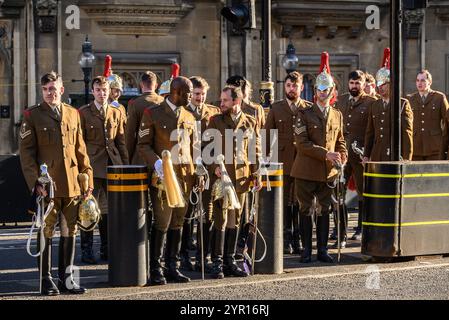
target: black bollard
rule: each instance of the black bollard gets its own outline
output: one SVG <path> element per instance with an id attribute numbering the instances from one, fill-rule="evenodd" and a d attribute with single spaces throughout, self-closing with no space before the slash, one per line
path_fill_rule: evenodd
<path id="1" fill-rule="evenodd" d="M 255 263 L 255 273 L 264 274 L 279 274 L 283 272 L 283 163 L 270 163 L 268 169 L 268 175 L 270 183 L 271 191 L 267 191 L 267 177 L 263 175 L 263 188 L 259 193 L 258 228 L 266 242 L 262 241 L 261 235 L 257 235 L 256 250 L 256 261 L 260 259 L 266 250 L 266 257 L 261 261 Z"/>
<path id="2" fill-rule="evenodd" d="M 112 286 L 144 286 L 147 282 L 147 235 L 148 237 L 146 217 L 147 209 L 148 175 L 146 166 L 134 165 L 124 165 L 122 166 L 108 166 L 108 206 L 109 212 L 108 223 L 109 277 L 109 281 Z"/>

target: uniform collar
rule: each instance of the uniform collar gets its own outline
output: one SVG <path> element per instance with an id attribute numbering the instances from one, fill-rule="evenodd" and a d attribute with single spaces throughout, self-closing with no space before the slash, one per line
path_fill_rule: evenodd
<path id="1" fill-rule="evenodd" d="M 173 104 L 169 99 L 170 98 L 166 98 L 165 100 L 170 108 L 175 114 L 176 112 L 176 111 L 179 107 Z"/>
<path id="2" fill-rule="evenodd" d="M 95 100 L 94 99 L 94 104 L 98 111 L 100 111 L 101 108 L 104 108 L 106 112 L 106 110 L 108 105 L 107 103 L 103 105 L 101 105 Z"/>

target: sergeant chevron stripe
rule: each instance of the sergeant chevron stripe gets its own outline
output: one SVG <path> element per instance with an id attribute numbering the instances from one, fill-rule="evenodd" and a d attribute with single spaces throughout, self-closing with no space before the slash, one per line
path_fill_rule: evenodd
<path id="1" fill-rule="evenodd" d="M 150 129 L 148 128 L 144 130 L 141 130 L 140 128 L 139 133 L 139 137 L 141 138 L 147 135 L 149 135 L 149 133 Z"/>
<path id="2" fill-rule="evenodd" d="M 20 136 L 22 140 L 28 136 L 31 135 L 31 130 L 27 130 L 29 131 L 22 132 L 21 131 Z"/>

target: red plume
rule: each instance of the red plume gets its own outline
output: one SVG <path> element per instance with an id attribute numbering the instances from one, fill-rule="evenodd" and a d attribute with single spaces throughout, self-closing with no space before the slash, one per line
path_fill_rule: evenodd
<path id="1" fill-rule="evenodd" d="M 173 79 L 174 78 L 179 77 L 180 69 L 180 68 L 179 64 L 175 63 L 174 63 L 170 66 L 172 67 L 172 71 L 171 75 Z"/>
<path id="2" fill-rule="evenodd" d="M 390 69 L 390 60 L 391 62 L 390 53 L 390 48 L 386 47 L 384 51 L 384 54 L 381 67 L 387 67 L 385 68 Z"/>
<path id="3" fill-rule="evenodd" d="M 319 72 L 320 74 L 323 70 L 325 66 L 326 67 L 327 73 L 331 74 L 329 60 L 329 54 L 327 52 L 323 52 L 321 55 L 321 63 Z"/>
<path id="4" fill-rule="evenodd" d="M 105 59 L 104 70 L 103 76 L 105 77 L 109 77 L 112 73 L 112 57 L 110 55 L 106 55 Z"/>

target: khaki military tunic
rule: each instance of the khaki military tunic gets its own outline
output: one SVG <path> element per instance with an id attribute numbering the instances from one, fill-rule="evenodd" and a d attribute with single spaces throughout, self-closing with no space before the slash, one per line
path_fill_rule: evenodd
<path id="1" fill-rule="evenodd" d="M 125 165 L 129 163 L 128 153 L 126 149 L 124 128 L 125 122 L 122 112 L 117 108 L 111 105 L 108 105 L 105 117 L 102 117 L 94 102 L 82 107 L 81 106 L 80 111 L 84 139 L 86 143 L 88 153 L 93 170 L 94 178 L 107 179 L 107 165 Z"/>
<path id="2" fill-rule="evenodd" d="M 225 163 L 226 170 L 233 184 L 241 206 L 241 210 L 222 210 L 218 203 L 214 203 L 213 216 L 216 229 L 223 230 L 227 227 L 230 228 L 239 228 L 242 211 L 246 198 L 246 194 L 249 190 L 251 182 L 258 168 L 257 160 L 260 155 L 257 150 L 260 150 L 260 134 L 256 119 L 248 114 L 241 112 L 240 117 L 235 121 L 228 115 L 219 114 L 211 118 L 208 128 L 219 132 L 219 136 L 214 136 L 210 143 L 217 146 L 221 145 L 222 149 L 221 153 L 227 158 L 226 147 L 226 140 L 230 138 L 229 132 L 237 133 L 241 136 L 241 140 L 236 133 L 232 141 L 232 163 Z M 213 163 L 209 165 L 212 181 L 218 179 L 215 175 L 215 170 L 219 164 Z M 252 164 L 251 156 L 252 152 L 255 156 L 255 160 Z"/>
<path id="3" fill-rule="evenodd" d="M 178 117 L 165 100 L 159 105 L 145 109 L 138 134 L 137 150 L 147 166 L 152 171 L 157 160 L 161 158 L 162 151 L 167 150 L 171 152 L 172 156 L 173 167 L 185 199 L 187 204 L 190 192 L 192 189 L 195 181 L 193 160 L 192 155 L 192 146 L 193 138 L 196 133 L 195 119 L 191 113 L 187 111 L 185 107 L 179 107 L 179 113 Z M 159 199 L 157 188 L 151 187 L 150 193 L 152 198 L 156 229 L 165 232 L 169 229 L 178 230 L 183 227 L 184 217 L 188 207 L 180 208 L 169 208 L 165 199 L 165 193 L 163 193 Z"/>
<path id="4" fill-rule="evenodd" d="M 364 156 L 368 157 L 372 161 L 390 161 L 391 149 L 390 103 L 384 106 L 384 101 L 381 99 L 374 102 L 370 107 L 368 125 L 366 130 L 365 139 Z M 407 99 L 401 99 L 401 152 L 403 160 L 411 160 L 413 153 L 413 113 Z"/>
<path id="5" fill-rule="evenodd" d="M 431 90 L 428 94 L 424 102 L 418 92 L 413 94 L 408 97 L 413 113 L 413 160 L 441 160 L 445 158 L 443 153 L 447 151 L 443 149 L 443 141 L 447 132 L 447 127 L 448 121 L 446 115 L 449 109 L 449 104 L 444 94 L 440 92 Z"/>
<path id="6" fill-rule="evenodd" d="M 284 183 L 284 205 L 288 205 L 294 198 L 293 190 L 294 182 L 290 174 L 296 154 L 296 143 L 294 140 L 294 131 L 298 116 L 299 111 L 311 107 L 311 103 L 305 100 L 300 99 L 294 112 L 289 105 L 287 100 L 282 100 L 274 103 L 268 114 L 264 128 L 265 129 L 266 139 L 265 137 L 267 154 L 270 154 L 274 151 L 270 149 L 277 145 L 278 157 L 277 161 L 283 163 L 283 167 L 284 175 L 283 179 Z M 270 130 L 277 130 L 277 141 L 271 141 Z M 274 146 L 270 145 L 275 142 Z"/>
<path id="7" fill-rule="evenodd" d="M 249 101 L 248 103 L 244 102 L 242 103 L 241 110 L 245 113 L 255 118 L 257 124 L 259 128 L 260 129 L 264 127 L 266 119 L 265 118 L 265 113 L 263 107 L 259 104 Z"/>
<path id="8" fill-rule="evenodd" d="M 55 182 L 55 209 L 49 214 L 44 231 L 46 237 L 51 239 L 58 217 L 59 211 L 62 211 L 69 233 L 63 236 L 72 236 L 76 235 L 77 202 L 74 198 L 81 194 L 77 178 L 79 173 L 85 173 L 89 175 L 89 187 L 93 188 L 93 175 L 85 144 L 82 136 L 81 121 L 77 110 L 66 104 L 61 104 L 61 114 L 59 118 L 47 103 L 43 103 L 24 111 L 24 121 L 21 127 L 20 136 L 20 154 L 22 170 L 28 186 L 31 191 L 40 175 L 40 165 L 47 164 L 49 174 Z"/>
<path id="9" fill-rule="evenodd" d="M 328 185 L 329 181 L 334 180 L 338 172 L 334 167 L 334 164 L 327 160 L 326 156 L 328 152 L 337 152 L 347 157 L 347 151 L 343 133 L 343 118 L 341 112 L 334 108 L 328 107 L 328 114 L 326 119 L 323 113 L 315 103 L 311 108 L 301 111 L 295 129 L 295 138 L 297 150 L 297 154 L 292 169 L 291 174 L 295 179 L 296 196 L 301 204 L 301 215 L 310 215 L 310 210 L 315 196 L 322 207 L 323 214 L 328 214 L 332 203 L 331 196 L 332 190 Z"/>
<path id="10" fill-rule="evenodd" d="M 158 105 L 164 101 L 164 97 L 160 96 L 154 92 L 147 92 L 136 98 L 129 101 L 128 106 L 127 114 L 128 116 L 126 128 L 126 146 L 128 151 L 130 162 L 131 164 L 140 165 L 144 164 L 144 160 L 139 157 L 139 154 L 136 149 L 138 134 L 143 114 L 146 108 L 154 105 Z"/>
<path id="11" fill-rule="evenodd" d="M 354 176 L 359 197 L 362 197 L 363 191 L 363 176 L 364 168 L 361 162 L 361 157 L 353 151 L 352 144 L 357 141 L 357 148 L 363 149 L 364 145 L 365 133 L 368 122 L 369 107 L 376 99 L 363 93 L 358 99 L 357 101 L 351 100 L 352 96 L 348 93 L 339 97 L 336 105 L 336 109 L 340 110 L 343 116 L 344 134 L 348 151 L 349 172 L 352 172 Z"/>

